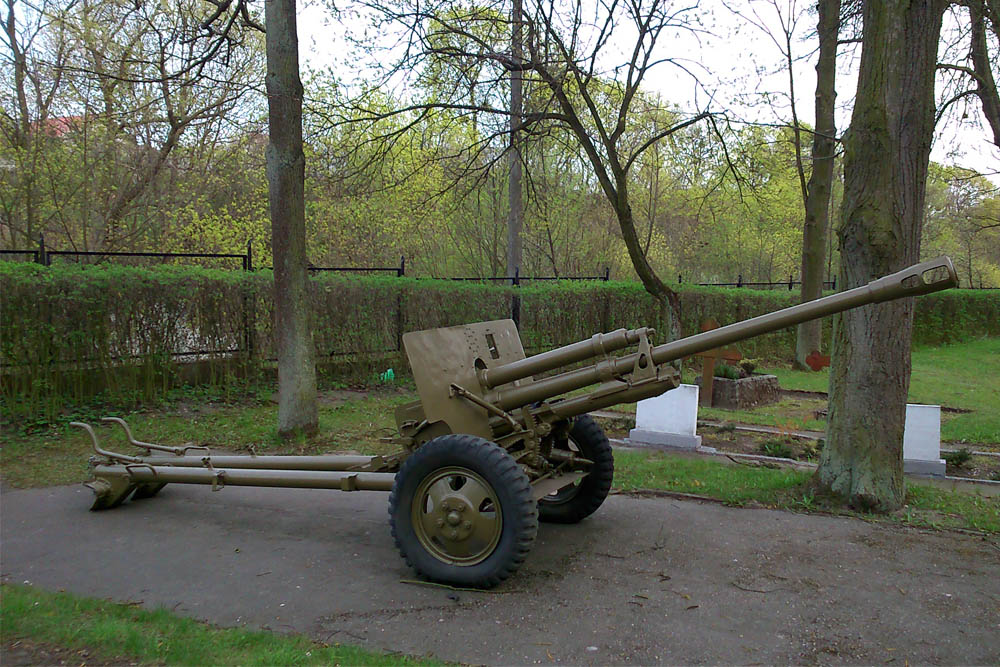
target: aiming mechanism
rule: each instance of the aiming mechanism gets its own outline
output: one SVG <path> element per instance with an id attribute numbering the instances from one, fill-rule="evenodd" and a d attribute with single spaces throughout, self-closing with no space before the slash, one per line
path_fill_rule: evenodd
<path id="1" fill-rule="evenodd" d="M 946 256 L 922 263 L 860 287 L 655 347 L 651 328 L 621 329 L 527 358 L 511 319 L 407 333 L 403 340 L 420 399 L 396 409 L 398 453 L 388 456 L 220 456 L 201 446 L 171 447 L 135 440 L 123 419 L 104 418 L 121 426 L 129 442 L 142 451 L 140 457 L 104 450 L 89 424 L 73 423 L 89 432 L 97 456 L 91 457 L 93 510 L 113 508 L 127 500 L 153 497 L 168 483 L 208 484 L 216 491 L 227 485 L 390 491 L 390 521 L 395 542 L 408 563 L 428 579 L 459 585 L 489 587 L 505 579 L 523 562 L 535 538 L 538 521 L 576 523 L 597 510 L 612 487 L 613 457 L 609 441 L 587 412 L 655 396 L 679 386 L 679 374 L 671 362 L 714 348 L 863 305 L 934 292 L 957 285 L 957 273 Z M 592 358 L 596 363 L 545 377 L 539 376 Z M 636 350 L 620 357 L 611 354 L 633 346 Z"/>

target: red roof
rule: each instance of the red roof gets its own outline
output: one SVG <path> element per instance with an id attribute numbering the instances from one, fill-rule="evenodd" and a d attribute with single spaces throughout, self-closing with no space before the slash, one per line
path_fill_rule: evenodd
<path id="1" fill-rule="evenodd" d="M 41 122 L 36 121 L 32 128 L 36 130 L 40 129 L 45 133 L 54 137 L 60 137 L 72 131 L 74 131 L 82 127 L 84 120 L 84 116 L 63 116 L 48 118 Z"/>

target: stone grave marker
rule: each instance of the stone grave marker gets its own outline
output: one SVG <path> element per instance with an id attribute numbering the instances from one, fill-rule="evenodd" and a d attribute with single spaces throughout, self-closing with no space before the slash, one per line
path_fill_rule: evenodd
<path id="1" fill-rule="evenodd" d="M 907 404 L 903 440 L 904 472 L 924 475 L 945 476 L 946 462 L 940 458 L 940 437 L 941 411 L 939 405 Z"/>
<path id="2" fill-rule="evenodd" d="M 709 448 L 701 448 L 701 437 L 696 434 L 699 397 L 699 387 L 695 385 L 681 384 L 676 388 L 656 397 L 642 400 L 637 403 L 636 418 L 636 428 L 630 431 L 627 443 L 638 446 L 700 450 L 704 451 Z"/>

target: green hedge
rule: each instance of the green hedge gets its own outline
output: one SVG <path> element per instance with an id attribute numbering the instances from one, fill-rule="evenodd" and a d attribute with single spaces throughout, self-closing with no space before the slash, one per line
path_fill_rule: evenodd
<path id="1" fill-rule="evenodd" d="M 53 266 L 0 262 L 0 362 L 3 373 L 0 396 L 6 417 L 55 416 L 68 403 L 105 390 L 114 402 L 152 398 L 190 375 L 191 362 L 227 358 L 227 364 L 205 364 L 198 382 L 229 382 L 233 374 L 261 368 L 261 362 L 274 358 L 272 274 L 266 271 L 248 273 L 189 267 Z M 665 331 L 657 303 L 635 282 L 543 282 L 515 287 L 456 281 L 321 274 L 313 278 L 311 294 L 315 341 L 320 361 L 338 361 L 346 355 L 396 351 L 401 332 L 509 317 L 512 296 L 520 295 L 522 340 L 532 353 L 587 338 L 595 332 L 647 325 Z M 1000 292 L 953 290 L 918 299 L 914 335 L 915 344 L 937 344 L 1000 334 Z M 796 297 L 792 292 L 683 286 L 680 291 L 683 331 L 697 333 L 700 323 L 711 316 L 724 325 L 794 304 Z M 794 330 L 790 329 L 743 342 L 738 346 L 746 358 L 787 358 L 794 344 Z M 247 354 L 249 337 L 254 354 Z"/>

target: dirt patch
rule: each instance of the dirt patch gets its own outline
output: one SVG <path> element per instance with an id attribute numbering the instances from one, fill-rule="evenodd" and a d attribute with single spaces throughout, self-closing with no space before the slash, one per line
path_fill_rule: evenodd
<path id="1" fill-rule="evenodd" d="M 818 458 L 821 446 L 814 440 L 779 434 L 756 433 L 737 430 L 731 424 L 718 427 L 699 427 L 698 434 L 702 436 L 702 446 L 712 447 L 724 452 L 746 454 L 755 454 L 794 459 L 807 462 L 815 462 Z M 627 418 L 598 418 L 610 438 L 625 439 L 632 427 L 632 421 Z"/>
<path id="2" fill-rule="evenodd" d="M 352 400 L 363 400 L 370 396 L 370 391 L 362 390 L 338 389 L 336 390 L 322 391 L 318 393 L 318 401 L 320 405 L 331 407 L 335 407 Z"/>
<path id="3" fill-rule="evenodd" d="M 819 399 L 825 402 L 828 400 L 828 393 L 820 391 L 799 390 L 791 389 L 781 389 L 780 392 L 783 397 L 796 398 Z M 946 413 L 963 414 L 967 414 L 975 411 L 969 409 L 946 406 L 941 406 L 941 411 Z"/>
<path id="4" fill-rule="evenodd" d="M 965 463 L 958 465 L 953 464 L 946 458 L 947 463 L 946 467 L 948 476 L 965 477 L 995 481 L 1000 481 L 1000 457 L 992 456 L 983 456 L 971 455 L 969 459 Z M 950 458 L 951 455 L 944 455 Z"/>
<path id="5" fill-rule="evenodd" d="M 334 389 L 317 392 L 317 400 L 320 405 L 326 407 L 336 407 L 346 402 L 354 400 L 362 400 L 370 397 L 370 392 L 366 390 L 340 389 Z M 270 398 L 271 403 L 277 404 L 279 400 L 279 396 L 278 392 L 274 392 Z"/>
<path id="6" fill-rule="evenodd" d="M 114 666 L 137 665 L 142 663 L 121 657 L 111 658 L 100 655 L 89 649 L 70 649 L 49 644 L 20 639 L 5 638 L 0 645 L 0 663 L 7 667 L 24 667 L 64 665 L 100 667 Z"/>

